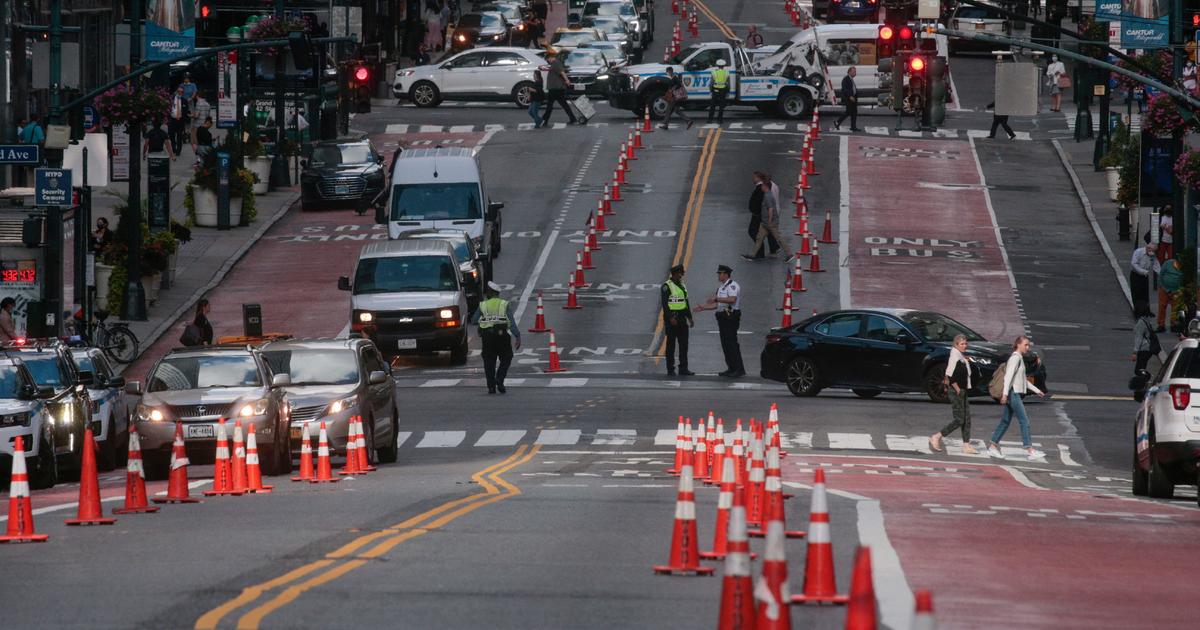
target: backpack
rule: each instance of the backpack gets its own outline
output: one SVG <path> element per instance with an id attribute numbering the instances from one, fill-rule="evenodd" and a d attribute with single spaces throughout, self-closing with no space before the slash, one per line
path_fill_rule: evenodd
<path id="1" fill-rule="evenodd" d="M 994 371 L 988 386 L 988 392 L 991 397 L 997 401 L 1001 400 L 1004 394 L 1004 383 L 1007 361 Z"/>
<path id="2" fill-rule="evenodd" d="M 202 338 L 202 332 L 199 326 L 194 323 L 189 323 L 179 339 L 179 342 L 184 346 L 197 346 L 201 344 Z"/>

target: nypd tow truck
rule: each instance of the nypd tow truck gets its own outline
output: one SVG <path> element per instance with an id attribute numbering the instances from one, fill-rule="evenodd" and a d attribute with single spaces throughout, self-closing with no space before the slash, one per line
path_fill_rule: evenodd
<path id="1" fill-rule="evenodd" d="M 799 119 L 810 115 L 813 107 L 825 101 L 828 80 L 823 61 L 816 50 L 798 51 L 789 57 L 788 62 L 769 71 L 761 71 L 752 63 L 753 51 L 744 47 L 739 40 L 699 43 L 686 47 L 667 64 L 639 64 L 621 69 L 610 83 L 609 101 L 613 107 L 632 111 L 640 117 L 648 106 L 652 118 L 658 119 L 665 115 L 667 108 L 665 97 L 668 87 L 665 71 L 669 64 L 679 74 L 687 91 L 689 104 L 706 106 L 710 99 L 711 70 L 718 60 L 724 60 L 729 71 L 730 90 L 726 102 L 728 106 L 756 106 L 761 112 L 777 114 L 790 119 Z"/>

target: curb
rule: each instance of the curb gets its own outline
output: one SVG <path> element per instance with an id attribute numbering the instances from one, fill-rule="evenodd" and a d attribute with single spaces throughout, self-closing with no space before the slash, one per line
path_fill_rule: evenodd
<path id="1" fill-rule="evenodd" d="M 300 198 L 300 192 L 291 192 L 277 211 L 263 222 L 257 230 L 215 273 L 208 283 L 196 291 L 174 312 L 164 319 L 160 325 L 152 330 L 150 334 L 140 341 L 139 347 L 141 351 L 130 364 L 141 358 L 145 349 L 152 346 L 182 317 L 189 311 L 193 309 L 197 301 L 220 284 L 232 269 L 245 255 L 280 219 L 290 211 Z M 129 364 L 120 365 L 119 373 L 123 373 Z"/>

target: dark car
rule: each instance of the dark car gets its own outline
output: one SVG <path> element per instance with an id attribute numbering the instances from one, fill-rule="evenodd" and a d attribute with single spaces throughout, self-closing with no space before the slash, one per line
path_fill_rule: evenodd
<path id="1" fill-rule="evenodd" d="M 94 406 L 87 389 L 95 383 L 94 374 L 79 369 L 66 345 L 55 340 L 28 340 L 23 343 L 7 344 L 3 354 L 9 358 L 19 358 L 32 376 L 53 419 L 53 449 L 57 459 L 57 467 L 60 471 L 67 469 L 78 472 L 81 468 L 84 434 L 89 425 L 97 434 L 99 427 L 92 424 Z"/>
<path id="2" fill-rule="evenodd" d="M 570 90 L 572 95 L 584 94 L 595 97 L 602 97 L 607 96 L 611 65 L 603 51 L 597 49 L 584 47 L 570 51 L 566 56 L 564 63 L 572 84 Z"/>
<path id="3" fill-rule="evenodd" d="M 363 215 L 368 208 L 378 206 L 386 196 L 386 171 L 383 158 L 366 139 L 318 142 L 314 145 L 310 157 L 302 162 L 301 185 L 302 209 L 307 210 L 322 208 L 350 207 Z"/>
<path id="4" fill-rule="evenodd" d="M 991 374 L 1006 362 L 1012 351 L 1009 343 L 990 342 L 961 323 L 939 313 L 902 309 L 853 309 L 821 313 L 788 328 L 774 329 L 768 334 L 761 358 L 761 376 L 767 379 L 784 382 L 795 396 L 815 396 L 824 388 L 849 388 L 862 398 L 871 398 L 882 392 L 925 392 L 934 402 L 947 402 L 948 396 L 942 381 L 953 339 L 958 334 L 966 335 L 969 345 L 967 354 L 978 371 L 972 378 L 971 395 L 986 395 Z M 1045 368 L 1032 352 L 1026 359 L 1027 372 L 1044 390 Z"/>
<path id="5" fill-rule="evenodd" d="M 511 37 L 507 45 L 518 46 L 527 46 L 530 41 L 530 26 L 526 22 L 526 17 L 529 12 L 521 7 L 518 3 L 505 1 L 487 3 L 474 7 L 473 12 L 496 12 L 501 14 L 510 27 Z"/>
<path id="6" fill-rule="evenodd" d="M 451 51 L 456 52 L 470 48 L 497 45 L 510 45 L 512 33 L 512 27 L 500 12 L 486 12 L 469 13 L 462 16 L 456 24 L 451 37 Z"/>
<path id="7" fill-rule="evenodd" d="M 863 20 L 869 22 L 877 21 L 880 6 L 878 0 L 828 0 L 827 16 L 830 23 L 840 20 L 846 21 L 851 20 Z"/>

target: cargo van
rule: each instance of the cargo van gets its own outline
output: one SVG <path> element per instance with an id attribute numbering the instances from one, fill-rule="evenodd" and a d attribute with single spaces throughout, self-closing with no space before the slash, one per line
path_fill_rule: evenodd
<path id="1" fill-rule="evenodd" d="M 501 247 L 501 203 L 490 201 L 474 149 L 444 147 L 425 149 L 405 149 L 394 159 L 388 202 L 376 212 L 376 223 L 388 225 L 389 239 L 397 239 L 403 232 L 422 229 L 449 229 L 467 232 L 478 250 L 489 260 L 499 255 Z"/>
<path id="2" fill-rule="evenodd" d="M 876 50 L 876 39 L 878 35 L 879 24 L 822 24 L 800 31 L 778 49 L 775 53 L 756 62 L 756 67 L 763 73 L 782 69 L 792 49 L 816 42 L 826 62 L 831 89 L 830 93 L 837 92 L 840 98 L 841 82 L 851 66 L 857 67 L 856 85 L 861 96 L 877 96 L 880 91 L 878 77 L 878 58 Z M 948 39 L 943 35 L 935 35 L 933 43 L 939 56 L 948 57 Z"/>

